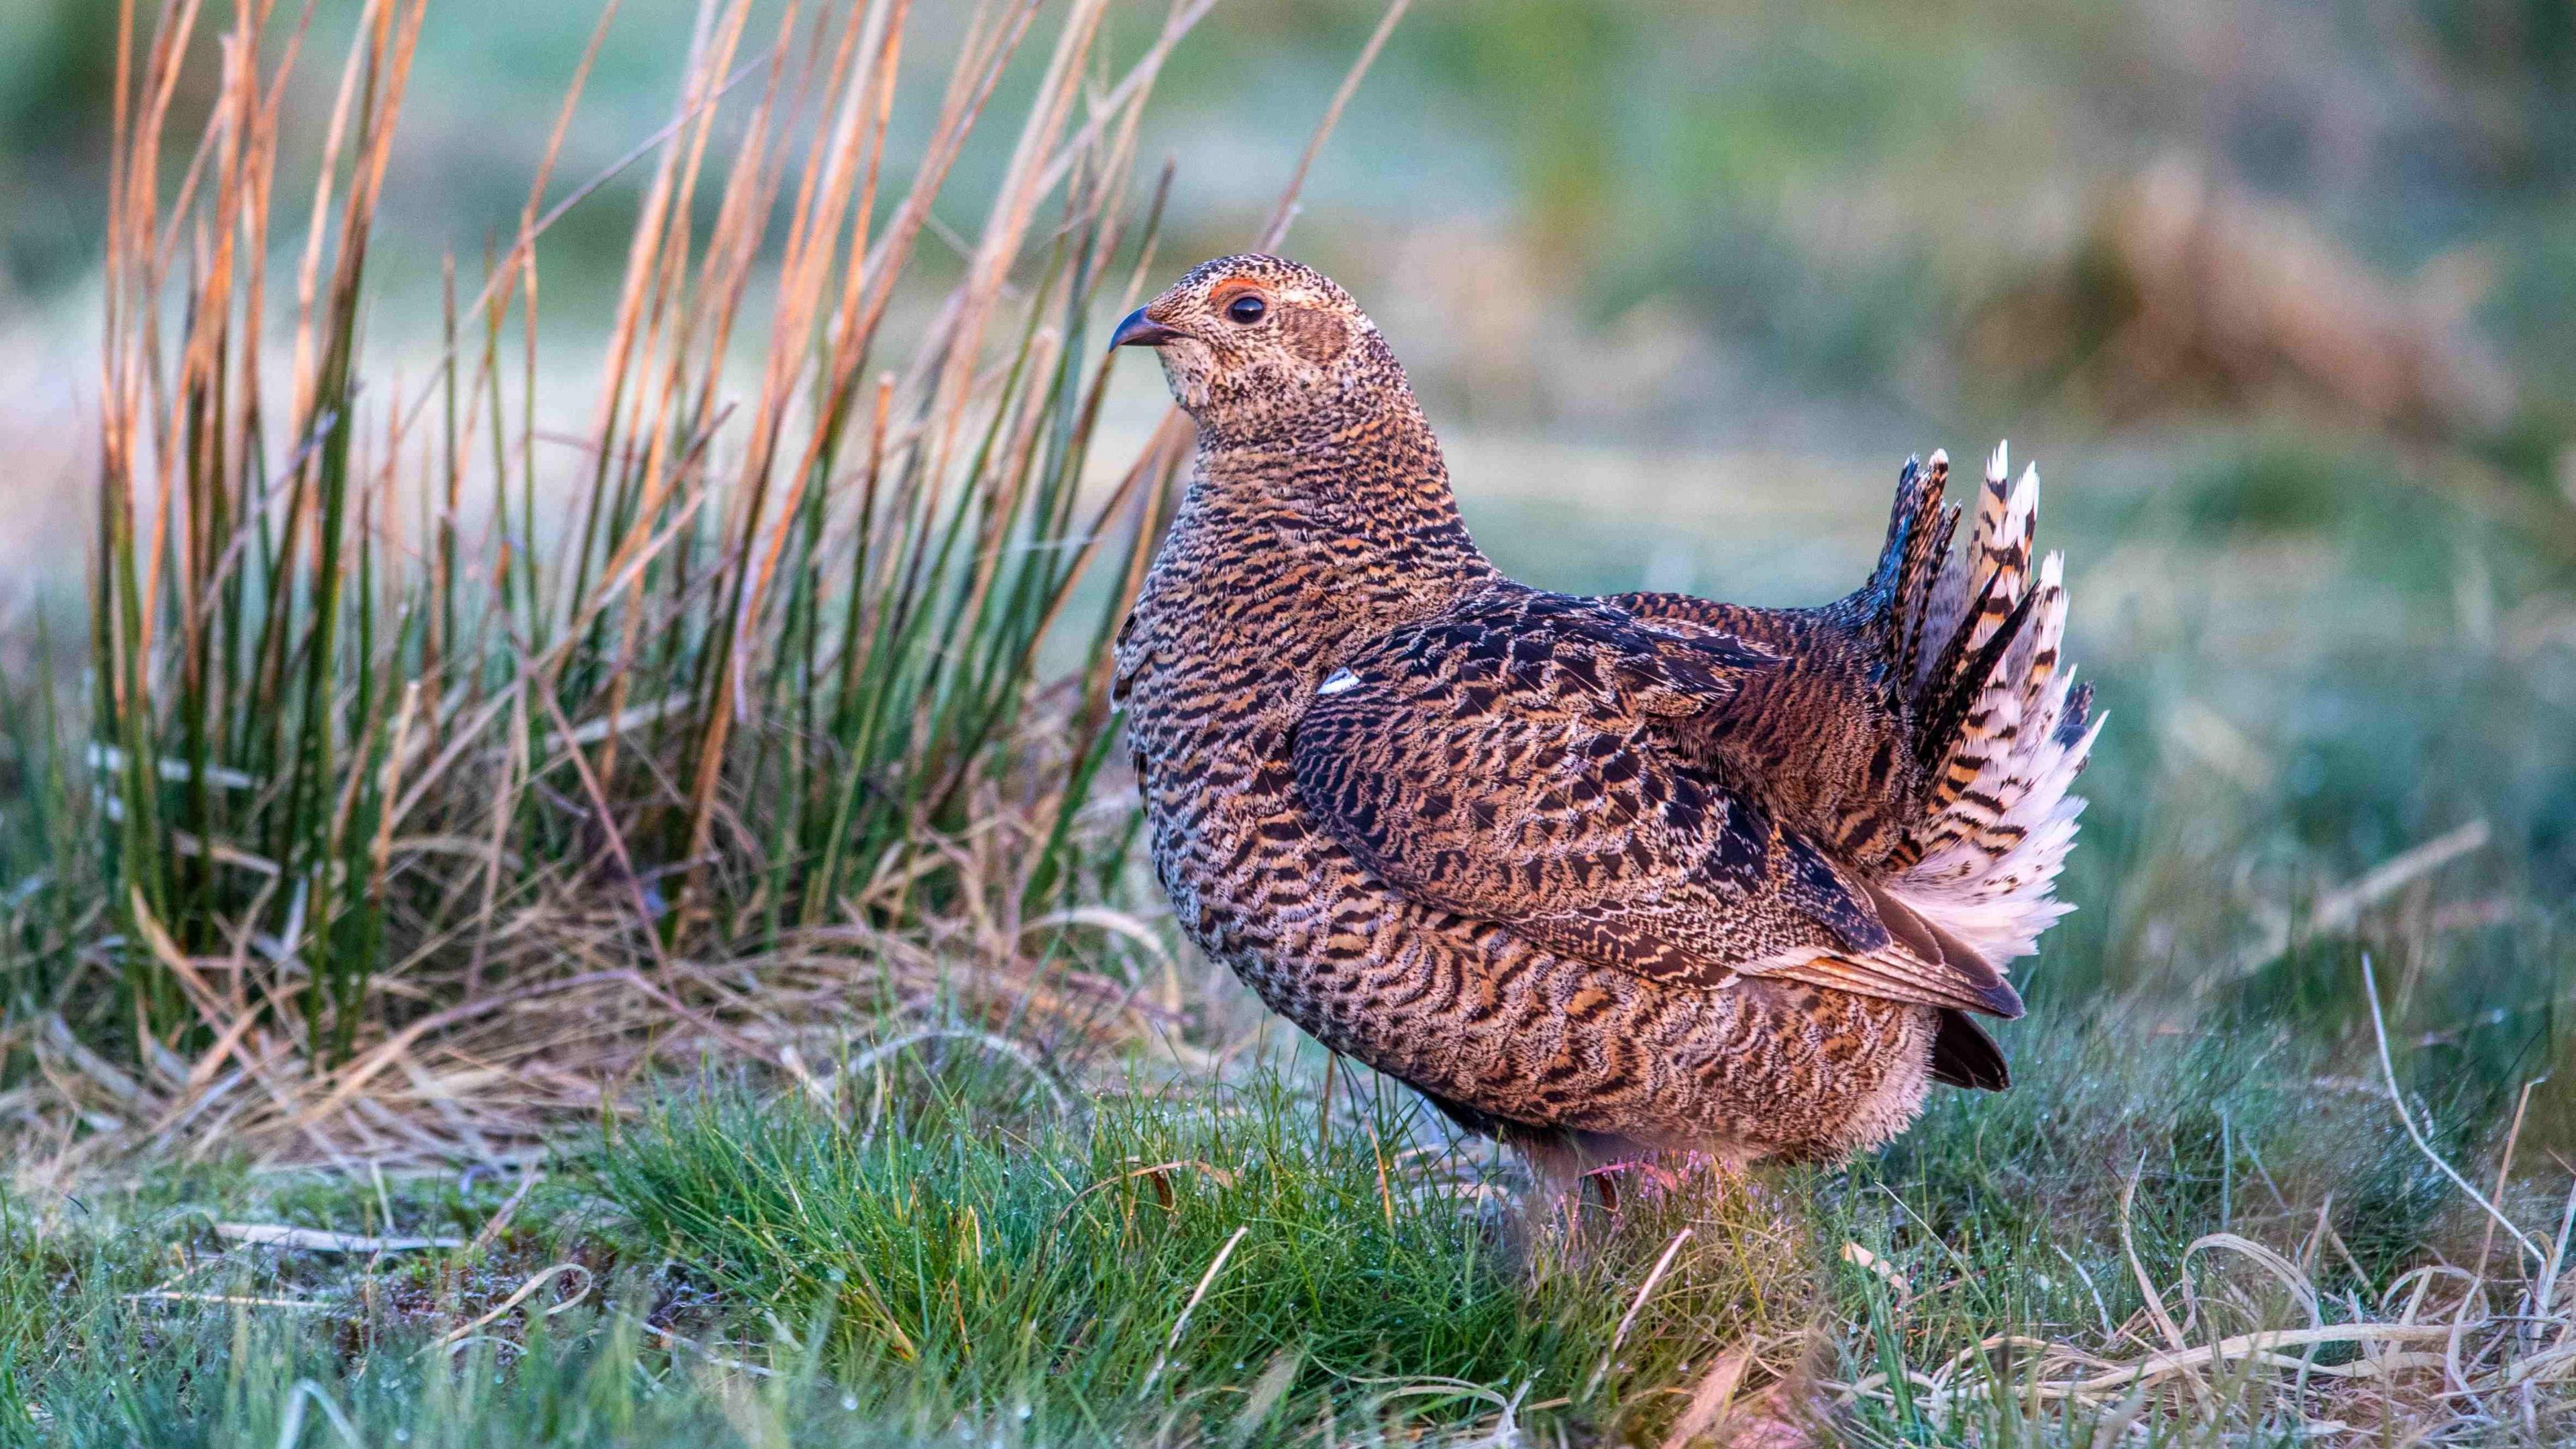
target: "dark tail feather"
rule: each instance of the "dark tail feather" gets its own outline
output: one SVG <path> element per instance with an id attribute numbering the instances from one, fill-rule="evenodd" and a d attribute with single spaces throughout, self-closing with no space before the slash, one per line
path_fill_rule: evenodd
<path id="1" fill-rule="evenodd" d="M 1915 720 L 1914 749 L 1926 767 L 1938 766 L 1976 700 L 2020 634 L 2036 596 L 2027 583 L 2030 541 L 2026 535 L 2006 549 L 1991 549 L 1983 589 L 1956 619 L 1933 617 L 1945 567 L 1957 572 L 1975 562 L 1953 560 L 1950 550 L 1961 511 L 1942 503 L 1948 474 L 1947 453 L 1936 451 L 1927 465 L 1910 457 L 1901 470 L 1883 549 L 1869 581 L 1854 600 L 1860 625 L 1878 646 L 1893 691 L 1910 704 Z M 1979 623 L 2000 610 L 1999 626 L 1979 641 Z M 1926 666 L 1925 650 L 1937 651 Z"/>
<path id="2" fill-rule="evenodd" d="M 1911 688 L 1933 590 L 1956 523 L 1957 509 L 1942 506 L 1949 464 L 1945 453 L 1936 451 L 1927 465 L 1910 457 L 1901 469 L 1882 552 L 1859 598 L 1861 618 L 1888 666 L 1890 679 L 1900 693 Z"/>
<path id="3" fill-rule="evenodd" d="M 2026 591 L 1976 655 L 1957 667 L 1948 678 L 1945 694 L 1929 701 L 1917 722 L 1916 756 L 1928 768 L 1937 767 L 1963 727 L 1980 693 L 1986 688 L 2026 624 L 2038 596 L 2036 590 Z M 1974 624 L 1965 624 L 1954 642 L 1954 650 L 1967 639 Z"/>
<path id="4" fill-rule="evenodd" d="M 1917 520 L 1925 473 L 1919 458 L 1911 456 L 1902 465 L 1882 552 L 1861 594 L 1873 614 L 1884 615 L 1893 613 L 1910 541 L 1918 531 Z"/>
<path id="5" fill-rule="evenodd" d="M 2091 683 L 2087 681 L 2076 685 L 2069 696 L 2060 721 L 2056 737 L 2060 743 L 2071 745 L 2082 739 L 2090 719 L 2090 710 L 2093 692 Z"/>
<path id="6" fill-rule="evenodd" d="M 2010 1086 L 2009 1068 L 2000 1050 L 1971 1017 L 1958 1010 L 1945 1009 L 1940 1012 L 1940 1020 L 1932 1048 L 1931 1075 L 1935 1082 L 1976 1090 L 2003 1091 Z"/>
<path id="7" fill-rule="evenodd" d="M 1952 556 L 1952 543 L 1961 512 L 1956 506 L 1940 507 L 1938 489 L 1931 494 L 1934 505 L 1931 526 L 1919 533 L 1915 542 L 1920 561 L 1909 571 L 1901 590 L 1903 601 L 1898 615 L 1905 626 L 1898 654 L 1900 669 L 1897 677 L 1901 691 L 1919 687 L 1927 638 L 1942 573 Z"/>

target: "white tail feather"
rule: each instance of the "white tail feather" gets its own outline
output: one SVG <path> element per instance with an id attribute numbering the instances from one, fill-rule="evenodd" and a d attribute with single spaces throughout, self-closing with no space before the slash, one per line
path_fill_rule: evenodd
<path id="1" fill-rule="evenodd" d="M 1923 851 L 1888 887 L 1902 901 L 1997 964 L 2034 951 L 2039 936 L 2072 906 L 2054 899 L 2053 886 L 2073 841 L 2084 800 L 2068 792 L 2102 725 L 2097 717 L 2074 738 L 2064 734 L 2074 672 L 2060 662 L 2066 604 L 2062 557 L 2051 553 L 2031 575 L 2031 552 L 2040 484 L 2034 468 L 2007 489 L 2008 452 L 2000 445 L 1988 461 L 1970 546 L 1943 566 L 1929 613 L 1927 637 L 1948 640 L 1962 625 L 1972 628 L 1966 655 L 1972 659 L 2032 589 L 2037 593 L 2021 632 L 1985 681 L 1935 777 L 1932 813 L 1919 835 Z M 1985 601 L 1975 621 L 1965 617 L 1980 597 Z"/>

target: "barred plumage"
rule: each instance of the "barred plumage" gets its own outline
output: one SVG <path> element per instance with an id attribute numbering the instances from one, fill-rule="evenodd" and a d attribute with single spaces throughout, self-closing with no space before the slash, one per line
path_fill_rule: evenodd
<path id="1" fill-rule="evenodd" d="M 2085 695 L 2059 666 L 2065 596 L 2056 556 L 2031 569 L 2037 475 L 2007 490 L 2001 450 L 1988 470 L 1969 547 L 1954 555 L 1944 457 L 1905 468 L 1880 564 L 1854 596 L 1814 610 L 1757 610 L 1676 595 L 1576 598 L 1525 587 L 1495 571 L 1460 523 L 1438 445 L 1377 329 L 1330 280 L 1278 258 L 1240 255 L 1204 264 L 1120 327 L 1118 341 L 1152 344 L 1201 435 L 1194 478 L 1119 645 L 1119 680 L 1158 873 L 1191 937 L 1321 1042 L 1413 1084 L 1461 1121 L 1538 1148 L 1568 1137 L 1593 1152 L 1682 1145 L 1737 1157 L 1837 1155 L 1901 1131 L 1932 1080 L 2000 1088 L 2003 1059 L 1967 1013 L 2020 1014 L 2001 968 L 2066 908 L 2049 895 L 2081 806 L 2065 790 L 2090 745 Z"/>
<path id="2" fill-rule="evenodd" d="M 1918 702 L 1944 689 L 1958 689 L 1966 700 L 1955 727 L 1922 742 L 1939 758 L 1925 815 L 1889 890 L 1991 959 L 2003 962 L 2034 951 L 2039 934 L 2070 908 L 2050 892 L 2073 838 L 2084 801 L 2067 793 L 2101 724 L 2089 719 L 2090 690 L 2059 665 L 2066 603 L 2062 556 L 2052 552 L 2042 561 L 2035 584 L 2028 576 L 2040 484 L 2034 467 L 2007 490 L 2008 453 L 2000 444 L 1988 462 L 1980 492 L 1977 531 L 1966 554 L 1951 562 L 1959 583 L 1944 593 L 1983 601 L 1975 617 L 1932 610 L 1935 633 L 1947 629 L 1963 640 L 1962 655 L 1970 659 L 2005 643 L 1990 670 L 1978 671 L 1965 664 L 1950 682 L 1927 677 L 1918 684 Z M 2025 621 L 2007 636 L 2007 621 L 2018 613 Z"/>

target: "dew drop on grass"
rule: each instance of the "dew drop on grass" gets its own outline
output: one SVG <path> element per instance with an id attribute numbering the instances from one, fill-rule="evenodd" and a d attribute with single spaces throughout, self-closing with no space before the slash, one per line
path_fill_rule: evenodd
<path id="1" fill-rule="evenodd" d="M 855 1394 L 844 1394 L 839 1402 L 845 1412 L 856 1412 L 860 1406 Z"/>

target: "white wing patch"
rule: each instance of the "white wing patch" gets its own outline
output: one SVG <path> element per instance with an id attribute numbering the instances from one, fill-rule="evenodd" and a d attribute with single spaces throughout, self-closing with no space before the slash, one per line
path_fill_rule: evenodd
<path id="1" fill-rule="evenodd" d="M 1318 687 L 1316 693 L 1320 696 L 1335 695 L 1356 687 L 1360 682 L 1357 676 L 1347 669 L 1338 669 Z"/>

